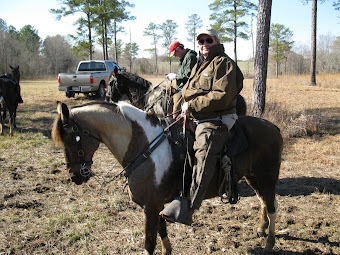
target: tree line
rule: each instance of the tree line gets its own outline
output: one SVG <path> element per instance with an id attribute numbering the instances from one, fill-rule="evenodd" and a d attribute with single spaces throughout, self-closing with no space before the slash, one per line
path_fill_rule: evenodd
<path id="1" fill-rule="evenodd" d="M 124 44 L 119 38 L 119 33 L 124 32 L 124 27 L 120 25 L 124 21 L 134 19 L 129 10 L 135 6 L 125 1 L 89 0 L 79 1 L 63 0 L 59 9 L 50 10 L 58 19 L 76 12 L 84 14 L 77 20 L 78 34 L 69 38 L 58 35 L 50 36 L 43 40 L 38 36 L 38 31 L 30 25 L 26 25 L 18 31 L 12 26 L 8 26 L 4 20 L 0 19 L 0 56 L 3 61 L 0 65 L 0 73 L 7 72 L 9 64 L 21 64 L 22 73 L 27 77 L 38 77 L 44 74 L 55 75 L 59 72 L 74 71 L 76 65 L 80 59 L 113 59 L 135 73 L 144 73 L 155 74 L 168 72 L 170 70 L 163 67 L 159 71 L 159 62 L 168 61 L 169 65 L 175 60 L 168 56 L 168 47 L 175 37 L 178 24 L 171 19 L 158 24 L 151 22 L 144 30 L 144 35 L 152 41 L 150 49 L 145 49 L 152 54 L 152 59 L 138 59 L 139 45 L 131 41 Z M 246 17 L 253 19 L 257 10 L 257 6 L 249 1 L 215 0 L 208 6 L 212 12 L 210 19 L 213 23 L 213 27 L 218 31 L 222 42 L 233 42 L 234 48 L 234 60 L 237 61 L 236 47 L 238 38 L 253 40 L 253 33 L 248 31 L 252 25 L 247 23 Z M 291 39 L 293 35 L 292 31 L 281 24 L 270 24 L 269 55 L 270 66 L 276 76 L 283 74 L 305 73 L 309 72 L 308 62 L 312 58 L 311 51 L 307 47 L 294 48 L 294 43 Z M 319 40 L 318 49 L 317 68 L 318 72 L 339 72 L 339 39 L 331 35 L 321 35 Z M 196 14 L 191 14 L 185 24 L 189 41 L 195 45 L 197 32 L 202 26 L 201 18 Z M 166 51 L 165 55 L 159 55 L 159 42 Z M 100 50 L 95 49 L 94 45 L 100 45 Z M 338 9 L 338 5 L 334 1 L 334 7 Z"/>

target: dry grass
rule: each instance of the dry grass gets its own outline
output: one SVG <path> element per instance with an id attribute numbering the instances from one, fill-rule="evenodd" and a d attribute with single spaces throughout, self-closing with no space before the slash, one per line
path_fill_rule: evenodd
<path id="1" fill-rule="evenodd" d="M 336 123 L 329 123 L 335 120 L 338 115 L 340 106 L 340 74 L 331 74 L 327 75 L 322 75 L 318 76 L 317 80 L 320 85 L 312 87 L 307 85 L 309 82 L 309 76 L 285 76 L 278 79 L 271 79 L 267 80 L 266 110 L 264 117 L 276 123 L 282 130 L 284 137 L 288 137 L 312 135 L 316 133 L 331 132 Z M 248 103 L 248 109 L 251 110 L 251 105 L 250 107 L 252 88 L 252 80 L 245 80 L 244 88 L 242 92 Z"/>
<path id="2" fill-rule="evenodd" d="M 57 91 L 57 83 L 53 81 L 24 81 L 22 85 L 22 95 L 25 102 L 19 106 L 17 121 L 18 128 L 12 138 L 8 136 L 8 124 L 5 130 L 6 136 L 0 138 L 0 164 L 1 168 L 0 191 L 0 254 L 143 254 L 143 210 L 130 201 L 124 188 L 125 182 L 124 178 L 119 178 L 103 188 L 94 179 L 79 187 L 68 181 L 62 151 L 53 145 L 50 138 L 50 128 L 56 112 L 55 100 L 61 100 L 72 106 L 90 101 L 82 95 L 68 100 L 63 93 Z M 281 129 L 285 138 L 285 144 L 278 191 L 279 210 L 277 221 L 277 240 L 273 254 L 340 254 L 339 240 L 340 236 L 339 228 L 340 178 L 339 172 L 340 156 L 340 103 L 339 75 L 321 75 L 316 78 L 320 85 L 313 87 L 306 86 L 309 80 L 309 76 L 292 76 L 268 80 L 266 113 L 265 117 L 276 123 Z M 194 216 L 194 224 L 190 227 L 175 224 L 169 226 L 169 235 L 173 248 L 173 254 L 260 254 L 265 240 L 256 236 L 255 230 L 259 221 L 259 202 L 245 182 L 240 182 L 240 201 L 235 205 L 223 205 L 217 198 L 205 201 L 202 207 Z M 102 144 L 94 158 L 94 171 L 100 176 L 114 176 L 122 169 L 117 166 L 111 169 L 116 161 Z M 246 80 L 243 92 L 247 102 L 251 102 L 252 80 Z M 144 77 L 156 84 L 160 83 L 165 77 Z M 161 254 L 159 240 L 155 254 Z"/>

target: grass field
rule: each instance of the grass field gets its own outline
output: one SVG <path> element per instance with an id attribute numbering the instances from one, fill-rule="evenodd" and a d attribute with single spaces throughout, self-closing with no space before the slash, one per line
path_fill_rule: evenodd
<path id="1" fill-rule="evenodd" d="M 94 178 L 81 186 L 77 186 L 69 181 L 65 168 L 65 162 L 62 150 L 54 146 L 51 140 L 51 126 L 56 113 L 56 101 L 60 100 L 71 106 L 82 104 L 94 100 L 81 95 L 71 99 L 66 98 L 64 93 L 58 91 L 56 81 L 21 81 L 21 87 L 24 104 L 19 105 L 17 116 L 17 127 L 13 137 L 9 136 L 8 122 L 6 123 L 5 136 L 0 136 L 0 254 L 142 254 L 144 246 L 143 221 L 143 210 L 129 200 L 125 186 L 126 181 L 122 176 L 106 186 L 100 186 Z M 289 255 L 296 254 L 340 254 L 340 123 L 340 74 L 317 76 L 318 87 L 308 87 L 309 76 L 288 76 L 268 80 L 267 88 L 265 117 L 279 126 L 283 134 L 285 146 L 277 191 L 279 206 L 276 229 L 276 242 L 273 254 Z M 239 185 L 241 200 L 235 205 L 224 204 L 217 198 L 204 201 L 202 207 L 194 216 L 194 224 L 189 227 L 175 224 L 168 227 L 169 236 L 173 249 L 173 254 L 260 254 L 265 242 L 264 238 L 257 237 L 256 230 L 259 219 L 260 204 L 253 192 L 242 180 Z M 102 144 L 94 157 L 93 171 L 98 175 L 111 178 L 121 171 L 114 158 Z M 246 79 L 242 93 L 251 108 L 252 80 Z M 144 77 L 156 84 L 160 83 L 165 77 Z M 155 254 L 161 254 L 160 242 L 158 241 Z"/>

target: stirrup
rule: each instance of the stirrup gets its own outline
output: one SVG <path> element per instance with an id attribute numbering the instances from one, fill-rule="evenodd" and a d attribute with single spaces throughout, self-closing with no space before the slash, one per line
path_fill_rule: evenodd
<path id="1" fill-rule="evenodd" d="M 177 197 L 169 204 L 159 213 L 167 222 L 172 223 L 176 222 L 181 223 L 187 225 L 191 225 L 192 223 L 192 214 L 190 209 L 189 208 L 189 201 L 187 197 Z"/>

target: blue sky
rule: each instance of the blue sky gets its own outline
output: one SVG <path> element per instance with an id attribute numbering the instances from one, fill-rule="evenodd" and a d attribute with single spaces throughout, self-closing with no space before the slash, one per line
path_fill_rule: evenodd
<path id="1" fill-rule="evenodd" d="M 147 57 L 149 54 L 143 50 L 150 47 L 151 38 L 143 36 L 143 32 L 150 22 L 160 24 L 164 22 L 168 19 L 172 20 L 178 24 L 178 33 L 175 35 L 186 47 L 193 48 L 193 44 L 187 41 L 186 31 L 184 27 L 188 17 L 192 14 L 198 14 L 201 18 L 204 24 L 211 24 L 209 17 L 211 13 L 208 5 L 214 1 L 180 0 L 165 1 L 145 0 L 127 0 L 136 5 L 131 10 L 131 14 L 136 16 L 136 20 L 127 22 L 122 24 L 125 28 L 127 35 L 119 34 L 120 38 L 125 42 L 129 42 L 129 31 L 131 31 L 132 41 L 137 43 L 140 49 L 139 54 Z M 75 34 L 76 28 L 72 23 L 76 20 L 76 16 L 63 17 L 60 21 L 55 20 L 55 16 L 48 11 L 52 8 L 59 8 L 61 1 L 53 0 L 36 0 L 32 1 L 22 0 L 11 0 L 1 7 L 0 12 L 0 16 L 8 25 L 12 25 L 18 30 L 25 25 L 31 25 L 37 30 L 40 37 L 44 39 L 48 36 L 59 34 L 64 35 L 71 34 Z M 282 24 L 293 32 L 293 39 L 296 47 L 303 45 L 310 46 L 311 24 L 311 3 L 304 6 L 300 0 L 273 0 L 271 22 Z M 330 34 L 334 36 L 340 36 L 340 12 L 333 9 L 332 4 L 333 0 L 327 0 L 324 4 L 318 3 L 318 25 L 317 30 L 318 36 L 323 35 Z M 238 40 L 238 59 L 248 59 L 252 54 L 252 50 L 251 41 Z M 232 43 L 226 43 L 225 47 L 228 54 L 233 58 L 233 48 Z M 254 0 L 253 2 L 257 4 L 259 2 Z"/>

